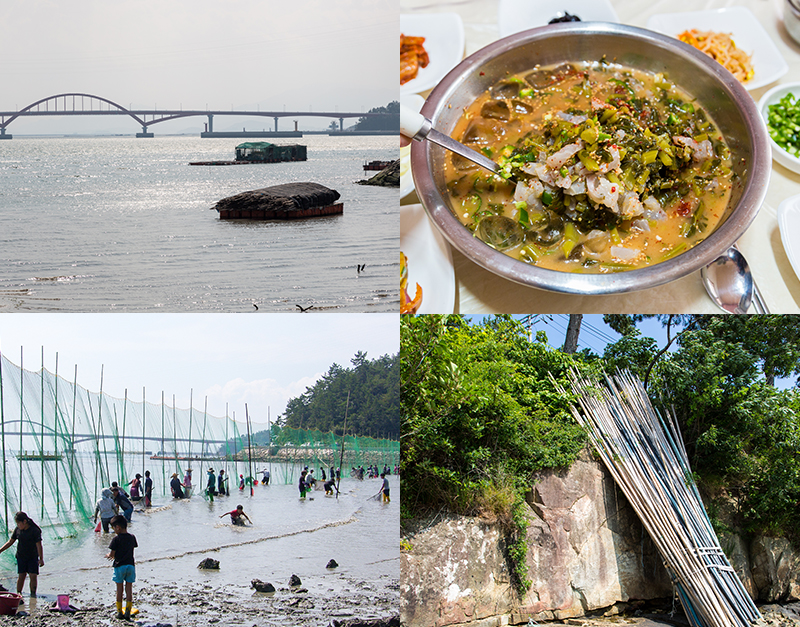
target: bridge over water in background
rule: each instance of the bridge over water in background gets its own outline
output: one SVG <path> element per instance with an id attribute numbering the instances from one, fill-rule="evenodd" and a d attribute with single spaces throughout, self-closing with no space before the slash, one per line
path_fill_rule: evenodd
<path id="1" fill-rule="evenodd" d="M 153 133 L 148 131 L 149 127 L 155 124 L 182 118 L 201 116 L 207 117 L 206 131 L 200 135 L 206 137 L 221 136 L 213 132 L 213 121 L 215 116 L 250 116 L 274 119 L 274 132 L 260 133 L 253 131 L 234 135 L 255 136 L 275 136 L 279 133 L 278 122 L 280 118 L 317 117 L 326 117 L 339 121 L 339 131 L 343 130 L 344 119 L 359 118 L 393 118 L 392 114 L 374 113 L 294 111 L 193 110 L 189 109 L 170 110 L 152 109 L 129 109 L 103 97 L 81 93 L 65 93 L 51 96 L 37 101 L 17 111 L 4 112 L 0 111 L 0 139 L 11 139 L 12 135 L 6 133 L 6 129 L 10 123 L 20 117 L 65 116 L 127 115 L 139 124 L 143 130 L 136 137 L 153 137 Z M 295 120 L 295 130 L 284 132 L 288 136 L 300 136 Z"/>

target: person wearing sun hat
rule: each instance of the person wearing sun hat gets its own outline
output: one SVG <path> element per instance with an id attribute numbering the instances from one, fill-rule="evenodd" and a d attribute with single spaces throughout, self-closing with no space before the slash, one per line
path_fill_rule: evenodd
<path id="1" fill-rule="evenodd" d="M 216 493 L 216 487 L 217 479 L 213 468 L 209 468 L 207 472 L 208 473 L 207 486 L 206 491 L 209 496 L 214 496 Z"/>

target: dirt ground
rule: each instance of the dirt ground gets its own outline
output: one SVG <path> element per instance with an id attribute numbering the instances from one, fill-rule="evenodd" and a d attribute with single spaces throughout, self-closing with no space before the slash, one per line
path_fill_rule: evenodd
<path id="1" fill-rule="evenodd" d="M 134 604 L 141 612 L 129 623 L 116 619 L 116 610 L 110 599 L 102 606 L 91 601 L 98 596 L 95 591 L 70 591 L 70 603 L 80 610 L 71 614 L 50 611 L 56 600 L 42 597 L 32 600 L 26 597 L 16 616 L 0 616 L 0 627 L 50 627 L 70 625 L 77 627 L 106 627 L 112 625 L 134 624 L 143 627 L 197 627 L 211 625 L 242 627 L 274 627 L 290 625 L 301 627 L 326 627 L 357 622 L 379 625 L 399 624 L 399 582 L 388 579 L 384 581 L 367 583 L 351 581 L 344 591 L 334 595 L 314 595 L 301 588 L 293 589 L 276 585 L 276 593 L 257 593 L 245 585 L 232 589 L 219 590 L 207 585 L 187 588 L 175 585 L 155 587 L 145 586 L 134 590 Z"/>

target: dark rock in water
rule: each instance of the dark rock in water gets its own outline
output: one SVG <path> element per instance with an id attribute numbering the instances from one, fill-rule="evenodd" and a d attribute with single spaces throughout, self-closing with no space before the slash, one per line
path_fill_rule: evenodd
<path id="1" fill-rule="evenodd" d="M 335 568 L 339 566 L 337 562 L 333 559 L 332 559 L 327 563 L 326 568 L 330 569 Z"/>
<path id="2" fill-rule="evenodd" d="M 293 574 L 290 578 L 289 582 L 289 586 L 294 587 L 299 586 L 301 585 L 301 581 L 300 579 L 297 575 Z"/>
<path id="3" fill-rule="evenodd" d="M 324 207 L 333 207 L 341 195 L 336 191 L 316 183 L 308 182 L 298 182 L 278 185 L 240 193 L 218 201 L 214 208 L 219 212 L 221 218 L 277 219 L 286 218 L 305 217 Z"/>
<path id="4" fill-rule="evenodd" d="M 333 619 L 330 623 L 330 627 L 400 627 L 400 619 L 399 615 L 390 617 L 375 619 L 349 619 L 339 620 Z"/>
<path id="5" fill-rule="evenodd" d="M 358 184 L 365 185 L 383 186 L 390 187 L 400 187 L 400 159 L 394 161 L 386 168 L 368 180 L 361 181 L 357 181 Z"/>
<path id="6" fill-rule="evenodd" d="M 219 570 L 219 561 L 215 560 L 211 558 L 207 558 L 202 560 L 198 566 L 199 569 L 212 569 Z"/>
<path id="7" fill-rule="evenodd" d="M 271 593 L 276 591 L 275 587 L 269 582 L 264 582 L 258 579 L 253 579 L 251 582 L 251 587 L 255 589 L 258 592 Z"/>

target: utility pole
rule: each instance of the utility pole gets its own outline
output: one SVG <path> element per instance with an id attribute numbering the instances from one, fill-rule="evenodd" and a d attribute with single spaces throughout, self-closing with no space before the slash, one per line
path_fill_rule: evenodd
<path id="1" fill-rule="evenodd" d="M 568 326 L 564 344 L 562 351 L 568 354 L 574 354 L 577 350 L 578 340 L 582 318 L 582 314 L 570 314 Z"/>

